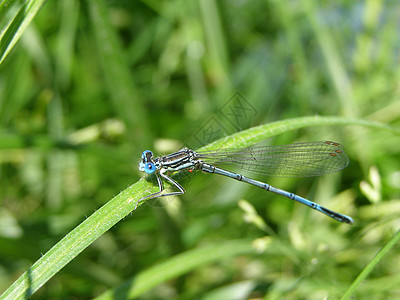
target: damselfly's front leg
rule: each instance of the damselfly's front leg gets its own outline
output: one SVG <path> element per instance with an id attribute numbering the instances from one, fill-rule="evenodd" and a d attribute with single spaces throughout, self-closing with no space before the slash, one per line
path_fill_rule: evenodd
<path id="1" fill-rule="evenodd" d="M 181 195 L 185 193 L 185 189 L 177 182 L 165 174 L 168 171 L 165 169 L 160 169 L 162 170 L 158 173 L 160 174 L 156 173 L 157 182 L 160 189 L 160 191 L 146 196 L 140 199 L 137 203 L 135 207 L 135 211 L 140 201 L 141 202 L 146 199 L 151 199 L 159 197 L 163 197 L 175 195 Z M 162 194 L 164 187 L 162 181 L 159 176 L 159 175 L 179 189 L 179 191 L 170 193 Z"/>
<path id="2" fill-rule="evenodd" d="M 162 197 L 176 195 L 183 195 L 185 193 L 185 189 L 177 182 L 168 176 L 164 174 L 167 171 L 162 170 L 161 169 L 160 174 L 164 179 L 168 181 L 180 190 L 176 192 L 169 193 L 162 195 Z M 161 190 L 160 191 L 161 193 Z"/>

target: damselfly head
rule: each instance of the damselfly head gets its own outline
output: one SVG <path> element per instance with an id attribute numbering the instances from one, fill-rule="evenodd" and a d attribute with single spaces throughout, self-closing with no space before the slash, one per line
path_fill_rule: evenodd
<path id="1" fill-rule="evenodd" d="M 142 153 L 141 159 L 143 160 L 139 163 L 139 170 L 142 171 L 146 172 L 147 174 L 151 174 L 155 172 L 156 171 L 156 167 L 153 161 L 153 153 L 151 152 L 152 151 L 146 150 Z"/>

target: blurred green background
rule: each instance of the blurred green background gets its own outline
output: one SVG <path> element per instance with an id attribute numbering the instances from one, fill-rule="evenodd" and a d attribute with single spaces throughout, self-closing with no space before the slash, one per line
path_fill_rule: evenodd
<path id="1" fill-rule="evenodd" d="M 221 110 L 238 92 L 254 110 L 250 123 L 242 123 L 241 128 L 302 116 L 332 115 L 376 121 L 400 128 L 399 80 L 400 22 L 400 4 L 396 1 L 212 1 L 93 1 L 62 0 L 46 2 L 0 67 L 0 292 L 4 291 L 25 271 L 64 236 L 114 196 L 143 176 L 137 169 L 141 152 L 147 148 L 158 154 L 166 154 L 193 142 L 197 133 L 208 125 L 212 116 L 227 128 L 218 137 L 238 131 L 224 120 Z M 225 259 L 203 264 L 176 278 L 172 278 L 139 295 L 141 299 L 332 299 L 342 296 L 359 274 L 400 227 L 400 138 L 393 133 L 357 126 L 317 126 L 281 134 L 268 140 L 268 145 L 302 141 L 333 140 L 344 144 L 351 166 L 339 173 L 318 178 L 298 179 L 267 178 L 267 182 L 310 199 L 354 218 L 355 225 L 341 224 L 292 201 L 225 178 L 200 174 L 182 182 L 188 192 L 167 205 L 143 205 L 101 237 L 64 268 L 34 295 L 34 299 L 87 299 L 99 295 L 146 270 L 189 250 L 236 240 L 253 240 L 263 251 L 246 255 L 230 255 L 228 250 Z M 396 246 L 381 261 L 356 291 L 356 299 L 394 299 L 400 297 L 400 260 Z M 1 52 L 7 43 L 4 32 L 24 1 L 4 0 L 0 7 Z M 206 137 L 199 144 L 210 142 Z"/>

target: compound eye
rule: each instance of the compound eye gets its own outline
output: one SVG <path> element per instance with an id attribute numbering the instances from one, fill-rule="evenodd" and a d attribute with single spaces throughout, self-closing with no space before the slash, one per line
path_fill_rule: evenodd
<path id="1" fill-rule="evenodd" d="M 156 168 L 154 164 L 150 162 L 149 163 L 145 163 L 144 167 L 144 171 L 148 174 L 151 174 L 155 172 Z"/>
<path id="2" fill-rule="evenodd" d="M 141 159 L 142 157 L 142 161 L 146 161 L 151 159 L 153 157 L 153 153 L 151 151 L 147 150 L 145 150 L 142 154 Z"/>

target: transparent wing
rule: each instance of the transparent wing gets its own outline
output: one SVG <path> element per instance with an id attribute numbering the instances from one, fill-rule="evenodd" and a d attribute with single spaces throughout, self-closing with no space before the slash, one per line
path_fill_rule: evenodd
<path id="1" fill-rule="evenodd" d="M 262 174 L 267 176 L 294 177 L 303 177 L 318 176 L 339 171 L 348 166 L 349 160 L 343 149 L 343 146 L 335 142 L 325 141 L 313 142 L 297 143 L 284 145 L 255 147 L 238 149 L 223 149 L 212 151 L 197 152 L 197 158 L 207 163 L 222 166 L 220 165 L 232 166 L 248 172 Z"/>

